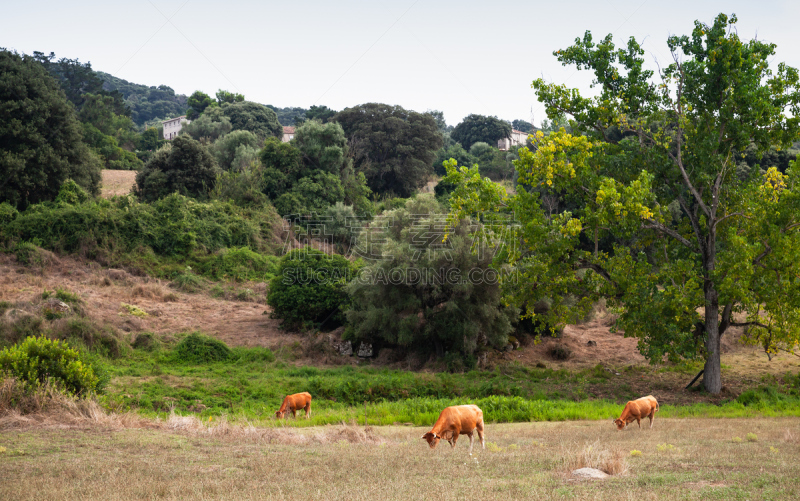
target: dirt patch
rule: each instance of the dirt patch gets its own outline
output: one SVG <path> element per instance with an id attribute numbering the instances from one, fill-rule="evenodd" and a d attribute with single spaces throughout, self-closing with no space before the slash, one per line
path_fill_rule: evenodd
<path id="1" fill-rule="evenodd" d="M 135 183 L 135 178 L 138 171 L 124 170 L 102 170 L 102 184 L 101 197 L 108 198 L 112 196 L 127 195 L 131 190 Z"/>

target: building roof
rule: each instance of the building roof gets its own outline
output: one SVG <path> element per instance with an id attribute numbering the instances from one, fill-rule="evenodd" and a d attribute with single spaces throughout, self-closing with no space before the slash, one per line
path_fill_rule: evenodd
<path id="1" fill-rule="evenodd" d="M 527 133 L 514 129 L 512 129 L 512 133 L 523 134 L 527 134 Z"/>
<path id="2" fill-rule="evenodd" d="M 182 116 L 181 116 L 165 120 L 161 122 L 162 124 L 165 123 L 186 118 L 186 116 L 184 115 Z"/>
<path id="3" fill-rule="evenodd" d="M 291 126 L 283 126 L 283 133 L 286 134 L 294 134 L 295 132 L 295 127 Z"/>

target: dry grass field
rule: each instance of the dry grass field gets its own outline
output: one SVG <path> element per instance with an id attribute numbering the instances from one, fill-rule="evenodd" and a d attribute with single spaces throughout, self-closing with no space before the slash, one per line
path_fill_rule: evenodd
<path id="1" fill-rule="evenodd" d="M 135 183 L 135 178 L 138 171 L 122 170 L 102 170 L 102 190 L 101 195 L 106 198 L 119 195 L 127 195 Z"/>
<path id="2" fill-rule="evenodd" d="M 0 499 L 311 499 L 330 500 L 569 499 L 660 500 L 687 499 L 800 499 L 800 421 L 796 418 L 752 419 L 657 419 L 653 429 L 616 431 L 610 422 L 572 422 L 487 425 L 487 449 L 467 455 L 468 440 L 463 436 L 454 450 L 445 444 L 432 451 L 419 437 L 428 429 L 407 427 L 387 427 L 365 430 L 352 426 L 332 426 L 303 429 L 274 429 L 238 428 L 222 423 L 208 427 L 193 418 L 175 418 L 174 422 L 161 423 L 159 429 L 135 428 L 111 424 L 40 426 L 4 431 L 0 438 Z M 569 472 L 583 466 L 593 466 L 616 473 L 605 480 L 579 480 Z"/>

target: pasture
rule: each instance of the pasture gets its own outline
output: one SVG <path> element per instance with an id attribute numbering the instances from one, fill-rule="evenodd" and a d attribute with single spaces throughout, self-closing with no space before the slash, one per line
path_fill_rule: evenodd
<path id="1" fill-rule="evenodd" d="M 37 427 L 4 432 L 0 437 L 0 499 L 318 499 L 322 500 L 463 499 L 639 499 L 797 499 L 800 495 L 800 462 L 800 418 L 656 419 L 655 429 L 616 432 L 611 421 L 542 422 L 486 425 L 487 448 L 468 457 L 466 436 L 454 450 L 445 443 L 431 451 L 420 437 L 429 427 L 391 426 L 371 428 L 337 425 L 297 429 L 239 427 L 216 421 L 209 422 L 175 416 L 155 429 L 108 424 Z M 579 480 L 569 472 L 585 465 L 615 472 L 607 480 Z"/>

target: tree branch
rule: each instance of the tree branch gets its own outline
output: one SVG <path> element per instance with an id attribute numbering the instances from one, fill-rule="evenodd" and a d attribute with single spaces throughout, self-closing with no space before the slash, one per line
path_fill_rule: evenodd
<path id="1" fill-rule="evenodd" d="M 696 252 L 700 252 L 700 250 L 688 240 L 682 236 L 676 231 L 669 228 L 658 222 L 651 219 L 646 220 L 649 224 L 641 226 L 644 229 L 653 229 L 659 231 L 676 239 L 682 244 L 688 248 Z"/>

